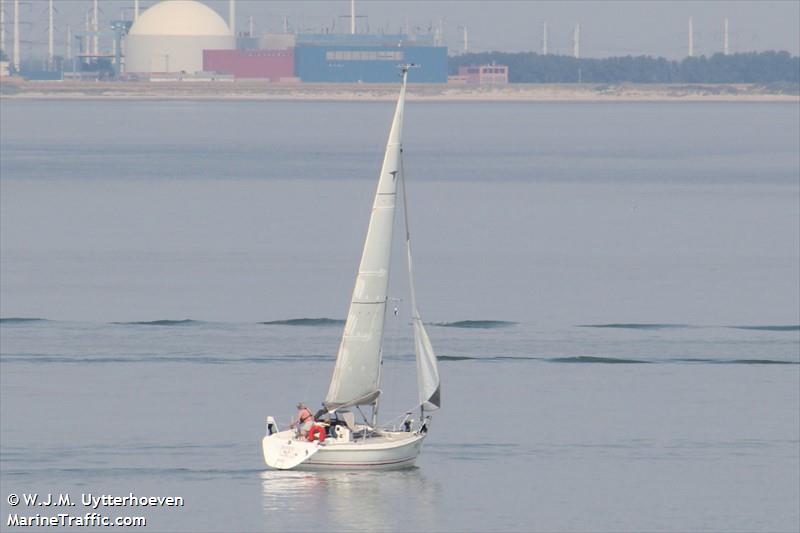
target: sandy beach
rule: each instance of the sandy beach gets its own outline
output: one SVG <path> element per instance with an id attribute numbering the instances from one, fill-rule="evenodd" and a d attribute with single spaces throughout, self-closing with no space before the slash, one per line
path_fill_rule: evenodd
<path id="1" fill-rule="evenodd" d="M 397 86 L 378 84 L 320 84 L 274 83 L 260 80 L 212 81 L 116 82 L 70 81 L 27 81 L 7 77 L 0 82 L 0 98 L 9 99 L 45 100 L 49 99 L 192 100 L 303 101 L 392 101 L 396 96 Z M 745 84 L 691 84 L 669 85 L 619 84 L 511 84 L 503 86 L 448 85 L 413 85 L 409 87 L 408 99 L 413 101 L 456 102 L 608 102 L 616 101 L 669 102 L 719 101 L 724 102 L 800 102 L 800 95 L 795 87 L 782 85 L 774 87 Z"/>

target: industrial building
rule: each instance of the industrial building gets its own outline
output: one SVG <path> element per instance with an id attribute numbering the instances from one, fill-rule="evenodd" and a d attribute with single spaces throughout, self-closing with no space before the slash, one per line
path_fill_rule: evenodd
<path id="1" fill-rule="evenodd" d="M 204 51 L 203 71 L 234 75 L 238 78 L 258 78 L 279 81 L 299 80 L 303 82 L 356 83 L 391 83 L 397 80 L 397 65 L 412 62 L 420 67 L 414 71 L 413 81 L 419 83 L 447 83 L 447 48 L 442 46 L 434 46 L 432 37 L 428 36 L 352 34 L 330 34 L 280 34 L 266 35 L 259 41 L 260 49 L 220 50 L 208 50 Z"/>
<path id="2" fill-rule="evenodd" d="M 235 39 L 228 25 L 222 17 L 206 5 L 194 0 L 165 0 L 151 7 L 139 15 L 125 38 L 125 72 L 130 73 L 160 73 L 181 72 L 192 73 L 204 70 L 203 63 L 203 51 L 208 49 L 221 50 L 233 50 L 235 46 Z"/>
<path id="3" fill-rule="evenodd" d="M 85 30 L 66 25 L 65 55 L 57 56 L 54 50 L 55 15 L 54 0 L 48 0 L 48 54 L 46 63 L 22 67 L 19 57 L 19 15 L 14 16 L 14 52 L 11 62 L 14 72 L 23 72 L 30 79 L 107 79 L 116 77 L 125 79 L 176 80 L 255 78 L 274 82 L 391 83 L 397 81 L 397 68 L 401 63 L 418 65 L 409 81 L 417 83 L 447 83 L 447 48 L 431 34 L 379 34 L 357 33 L 355 3 L 351 2 L 350 33 L 334 33 L 329 31 L 292 33 L 284 20 L 284 33 L 256 35 L 251 17 L 248 31 L 236 34 L 236 0 L 228 0 L 227 20 L 201 0 L 161 0 L 140 13 L 140 0 L 132 0 L 132 17 L 128 18 L 123 9 L 119 19 L 100 21 L 102 0 L 84 0 L 90 8 L 85 13 Z M 15 12 L 20 0 L 14 0 Z M 5 30 L 4 17 L 0 27 Z"/>
<path id="4" fill-rule="evenodd" d="M 207 72 L 244 78 L 266 79 L 273 81 L 392 83 L 396 81 L 398 64 L 413 63 L 419 66 L 412 78 L 414 82 L 447 83 L 447 47 L 435 45 L 431 35 L 393 35 L 314 33 L 271 35 L 260 38 L 246 34 L 238 39 L 240 46 L 237 50 L 237 39 L 231 29 L 233 22 L 228 23 L 215 11 L 197 0 L 164 0 L 139 15 L 125 38 L 125 72 L 130 74 Z"/>
<path id="5" fill-rule="evenodd" d="M 297 38 L 295 53 L 295 69 L 298 77 L 304 82 L 336 82 L 391 83 L 397 80 L 397 64 L 414 64 L 419 66 L 409 80 L 418 83 L 447 83 L 447 48 L 443 46 L 434 46 L 433 36 L 423 35 L 315 34 L 299 34 Z"/>
<path id="6" fill-rule="evenodd" d="M 459 67 L 458 76 L 450 76 L 448 80 L 449 83 L 476 85 L 503 85 L 508 84 L 508 65 L 490 64 L 492 65 L 472 65 Z"/>

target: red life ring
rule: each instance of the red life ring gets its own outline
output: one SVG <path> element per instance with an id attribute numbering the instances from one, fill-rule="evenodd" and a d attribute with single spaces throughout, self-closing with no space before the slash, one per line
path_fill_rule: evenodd
<path id="1" fill-rule="evenodd" d="M 326 437 L 326 433 L 324 427 L 319 425 L 314 424 L 309 431 L 308 436 L 308 441 L 313 442 L 316 435 L 319 439 L 320 443 L 324 442 Z"/>

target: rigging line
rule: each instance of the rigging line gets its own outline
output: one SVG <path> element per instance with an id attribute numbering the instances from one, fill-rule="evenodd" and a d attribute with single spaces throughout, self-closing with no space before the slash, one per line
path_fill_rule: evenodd
<path id="1" fill-rule="evenodd" d="M 300 400 L 301 402 L 310 404 L 311 403 L 306 396 L 307 396 L 309 390 L 309 386 L 310 384 L 308 379 L 305 379 L 304 390 L 303 388 L 303 393 Z"/>
<path id="2" fill-rule="evenodd" d="M 411 302 L 411 317 L 413 326 L 414 344 L 414 351 L 417 358 L 418 365 L 421 357 L 417 350 L 417 327 L 422 328 L 422 321 L 417 307 L 416 300 L 411 248 L 408 209 L 408 204 L 405 175 L 403 162 L 404 160 L 402 147 L 400 153 L 400 183 L 402 191 L 406 236 L 408 267 L 408 274 Z M 418 406 L 420 409 L 420 419 L 424 419 L 424 405 L 427 400 L 423 400 Z"/>
<path id="3" fill-rule="evenodd" d="M 355 405 L 356 409 L 358 410 L 362 417 L 366 425 L 367 424 L 369 427 L 370 423 L 368 419 L 361 409 L 362 408 L 358 405 Z"/>
<path id="4" fill-rule="evenodd" d="M 412 414 L 418 407 L 419 409 L 419 405 L 420 404 L 416 403 L 413 407 L 408 409 L 404 411 L 399 415 L 386 421 L 383 425 L 385 428 L 388 424 L 400 419 L 411 413 Z"/>
<path id="5" fill-rule="evenodd" d="M 404 152 L 402 148 L 400 150 L 400 184 L 402 189 L 403 205 L 404 219 L 406 234 L 406 241 L 409 285 L 411 300 L 411 316 L 412 322 L 419 319 L 419 314 L 417 310 L 412 263 L 410 236 L 410 228 L 408 212 L 408 205 L 405 174 L 404 169 Z"/>
<path id="6" fill-rule="evenodd" d="M 406 241 L 408 269 L 408 276 L 411 301 L 411 319 L 413 327 L 413 335 L 414 351 L 418 366 L 421 355 L 418 353 L 417 342 L 417 327 L 421 327 L 421 318 L 417 307 L 416 300 L 410 237 L 410 228 L 408 212 L 408 202 L 406 186 L 406 181 L 404 169 L 404 154 L 401 147 L 400 154 L 400 182 L 403 200 L 404 217 L 406 233 Z M 420 421 L 424 416 L 424 401 L 419 405 L 420 409 Z"/>
<path id="7" fill-rule="evenodd" d="M 400 164 L 400 183 L 402 192 L 404 221 L 406 236 L 406 242 L 408 243 L 410 240 L 410 233 L 408 217 L 407 201 L 407 197 L 405 183 L 404 160 L 404 152 L 401 147 L 399 160 Z"/>
<path id="8" fill-rule="evenodd" d="M 320 375 L 323 370 L 321 363 L 316 363 L 313 368 L 310 374 L 310 379 L 306 380 L 305 390 L 303 396 L 306 397 L 309 387 L 312 382 L 315 384 L 320 381 Z M 327 394 L 326 390 L 321 405 L 324 409 L 324 399 Z M 314 403 L 307 398 L 302 401 L 306 401 L 310 404 Z M 324 387 L 324 381 L 322 381 L 323 385 Z"/>
<path id="9" fill-rule="evenodd" d="M 381 365 L 384 364 L 387 355 L 394 356 L 398 356 L 398 337 L 399 333 L 398 320 L 399 316 L 396 301 L 393 306 L 393 310 L 390 315 L 388 305 L 385 311 L 389 318 L 385 320 L 384 346 L 385 350 L 383 351 Z M 382 379 L 382 383 L 387 390 L 393 390 L 395 383 L 395 372 L 389 372 L 385 374 L 381 368 Z M 395 299 L 387 296 L 387 302 Z M 387 325 L 386 320 L 389 321 Z"/>
<path id="10" fill-rule="evenodd" d="M 306 404 L 306 406 L 313 404 L 308 397 L 310 386 L 312 382 L 316 383 L 316 380 L 318 376 L 318 372 L 320 371 L 320 366 L 317 362 L 316 364 L 312 363 L 314 365 L 310 373 L 305 376 L 302 397 L 298 400 Z"/>
<path id="11" fill-rule="evenodd" d="M 307 406 L 315 403 L 308 398 L 308 396 L 311 384 L 316 385 L 320 380 L 321 373 L 323 372 L 323 366 L 318 362 L 312 362 L 312 370 L 305 376 L 303 393 L 300 401 L 305 402 Z M 327 394 L 327 390 L 323 399 L 322 407 L 324 407 L 324 399 Z M 323 387 L 324 385 L 324 381 L 322 381 Z M 315 412 L 316 408 L 311 412 Z"/>

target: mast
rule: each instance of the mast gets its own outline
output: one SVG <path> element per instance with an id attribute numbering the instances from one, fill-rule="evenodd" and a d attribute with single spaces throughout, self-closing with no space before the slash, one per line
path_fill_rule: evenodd
<path id="1" fill-rule="evenodd" d="M 400 65 L 402 78 L 400 96 L 398 100 L 397 109 L 401 111 L 401 107 L 404 103 L 409 65 Z M 399 165 L 395 171 L 391 172 L 395 185 L 395 192 L 398 174 L 402 181 L 402 144 L 400 136 L 397 137 L 397 157 Z M 379 407 L 380 396 L 377 396 L 372 405 L 372 428 L 377 427 L 377 422 Z M 398 118 L 397 111 L 392 126 L 392 132 L 395 127 L 395 122 Z M 383 321 L 385 325 L 386 304 L 384 304 L 384 314 Z M 402 126 L 402 111 L 399 116 L 401 122 L 400 126 Z M 381 367 L 379 364 L 379 383 L 380 381 L 380 373 Z M 389 244 L 389 252 L 391 255 L 391 244 Z M 381 358 L 382 356 L 382 345 L 381 347 Z M 404 197 L 404 207 L 405 205 L 405 195 Z M 407 224 L 407 214 L 406 216 L 406 226 Z M 385 300 L 388 301 L 388 295 Z M 405 194 L 404 188 L 402 193 Z"/>

